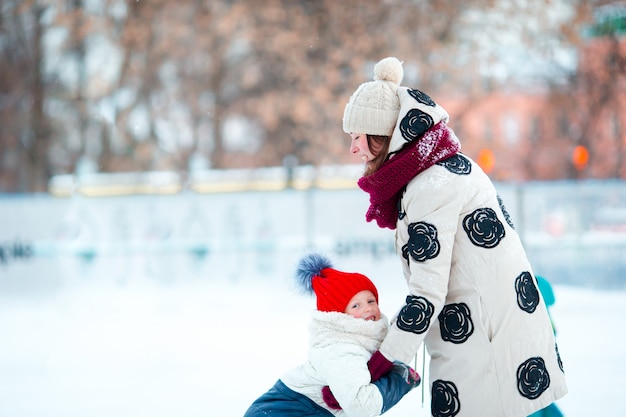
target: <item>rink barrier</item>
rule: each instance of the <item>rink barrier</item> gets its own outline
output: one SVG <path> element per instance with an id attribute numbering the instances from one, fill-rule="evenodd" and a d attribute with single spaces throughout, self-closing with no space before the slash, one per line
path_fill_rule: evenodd
<path id="1" fill-rule="evenodd" d="M 357 181 L 363 170 L 363 165 L 318 166 L 299 166 L 289 170 L 282 167 L 268 167 L 251 169 L 205 170 L 191 172 L 186 176 L 176 172 L 112 173 L 90 173 L 78 175 L 56 175 L 51 178 L 48 185 L 48 192 L 55 197 L 70 197 L 77 194 L 89 197 L 104 197 L 134 195 L 170 195 L 179 193 L 187 190 L 202 194 L 211 193 L 230 193 L 250 191 L 280 191 L 288 189 L 303 190 L 314 188 L 330 190 L 353 189 L 357 187 Z"/>

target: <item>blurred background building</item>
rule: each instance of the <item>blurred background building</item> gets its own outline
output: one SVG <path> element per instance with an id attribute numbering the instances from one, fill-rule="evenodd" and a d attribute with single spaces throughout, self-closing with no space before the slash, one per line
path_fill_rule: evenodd
<path id="1" fill-rule="evenodd" d="M 340 130 L 343 106 L 358 84 L 371 79 L 373 65 L 384 56 L 396 56 L 405 62 L 404 84 L 424 91 L 449 110 L 451 126 L 463 141 L 463 151 L 477 160 L 496 181 L 626 178 L 626 3 L 596 0 L 508 0 L 366 1 L 225 0 L 207 1 L 135 0 L 2 0 L 0 16 L 0 192 L 46 192 L 54 176 L 133 172 L 133 177 L 108 177 L 107 181 L 137 181 L 143 173 L 166 172 L 177 185 L 165 189 L 175 193 L 189 186 L 190 175 L 206 178 L 208 170 L 306 166 L 319 167 L 351 164 L 347 136 Z M 154 192 L 159 187 L 143 188 L 143 192 Z"/>

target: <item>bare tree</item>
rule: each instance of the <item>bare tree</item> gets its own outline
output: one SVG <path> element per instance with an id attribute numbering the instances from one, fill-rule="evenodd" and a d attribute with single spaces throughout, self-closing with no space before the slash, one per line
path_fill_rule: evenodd
<path id="1" fill-rule="evenodd" d="M 523 88 L 530 84 L 553 88 L 550 100 L 543 104 L 546 115 L 564 111 L 573 87 L 579 99 L 593 102 L 596 113 L 572 109 L 564 118 L 579 129 L 554 135 L 555 120 L 537 120 L 537 126 L 551 126 L 551 133 L 535 127 L 519 145 L 502 144 L 503 151 L 516 153 L 527 164 L 521 168 L 529 179 L 538 172 L 529 152 L 544 149 L 575 176 L 568 153 L 573 143 L 589 140 L 589 133 L 602 124 L 595 116 L 612 119 L 613 138 L 624 136 L 623 106 L 615 83 L 623 73 L 622 38 L 616 36 L 600 72 L 583 69 L 576 73 L 558 59 L 558 51 L 584 47 L 586 40 L 578 35 L 580 26 L 591 20 L 593 7 L 602 2 L 591 0 L 564 1 L 536 0 L 529 2 L 482 0 L 348 1 L 245 0 L 233 1 L 119 0 L 24 1 L 4 0 L 0 13 L 1 59 L 0 141 L 2 156 L 0 184 L 6 191 L 44 190 L 49 175 L 82 171 L 81 161 L 91 161 L 87 168 L 102 172 L 173 170 L 184 174 L 195 157 L 214 169 L 280 165 L 288 156 L 302 164 L 322 165 L 352 162 L 340 124 L 344 105 L 359 83 L 371 80 L 373 65 L 384 56 L 395 56 L 404 61 L 405 84 L 420 89 L 438 99 L 461 96 L 466 104 L 455 108 L 452 123 L 472 118 L 475 105 L 504 89 Z M 591 149 L 593 166 L 613 164 L 612 172 L 600 175 L 619 176 L 624 164 L 614 151 L 600 157 L 597 149 Z M 463 138 L 471 149 L 479 149 L 485 136 Z M 552 63 L 537 72 L 538 62 Z M 615 140 L 605 149 L 614 149 L 620 142 Z"/>
<path id="2" fill-rule="evenodd" d="M 0 145 L 0 167 L 1 189 L 8 191 L 45 191 L 51 171 L 47 158 L 51 133 L 48 119 L 44 111 L 44 98 L 46 87 L 40 69 L 43 58 L 41 17 L 46 10 L 46 6 L 37 1 L 15 2 L 5 1 L 0 16 L 0 36 L 2 40 L 0 50 L 2 57 L 0 61 Z"/>

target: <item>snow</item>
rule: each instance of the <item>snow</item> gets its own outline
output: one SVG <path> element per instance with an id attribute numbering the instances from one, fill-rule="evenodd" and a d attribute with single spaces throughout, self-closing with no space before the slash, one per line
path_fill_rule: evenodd
<path id="1" fill-rule="evenodd" d="M 88 280 L 45 293 L 0 294 L 0 416 L 40 417 L 211 416 L 242 416 L 251 402 L 268 389 L 283 372 L 305 359 L 307 338 L 306 325 L 315 300 L 295 292 L 287 278 L 249 275 L 234 281 L 230 278 L 191 281 L 178 277 L 167 283 L 142 279 L 121 283 L 104 280 Z M 567 417 L 595 415 L 617 416 L 626 415 L 626 404 L 618 398 L 626 382 L 626 364 L 622 347 L 626 322 L 626 291 L 613 292 L 560 285 L 555 285 L 556 302 L 551 311 L 557 327 L 557 340 L 571 391 L 558 404 Z M 404 298 L 401 276 L 386 276 L 384 282 L 378 279 L 383 311 L 390 314 Z M 418 387 L 403 399 L 387 416 L 429 416 L 428 393 L 422 408 L 422 388 Z M 391 275 L 387 268 L 378 270 L 367 266 L 369 276 Z M 423 374 L 420 358 L 417 368 Z"/>
<path id="2" fill-rule="evenodd" d="M 363 220 L 368 197 L 359 190 L 290 192 L 255 192 L 224 194 L 59 199 L 41 196 L 0 199 L 0 417 L 101 417 L 239 416 L 286 371 L 306 359 L 307 325 L 315 300 L 293 291 L 292 275 L 299 257 L 310 248 L 328 254 L 338 269 L 365 273 L 378 285 L 382 311 L 391 317 L 405 300 L 406 290 L 391 233 Z M 619 392 L 626 384 L 626 355 L 623 348 L 626 324 L 626 289 L 623 284 L 624 236 L 620 219 L 598 224 L 620 227 L 599 239 L 588 239 L 580 251 L 567 251 L 569 235 L 540 237 L 547 217 L 564 207 L 582 219 L 604 207 L 620 207 L 625 194 L 622 186 L 596 184 L 585 188 L 526 188 L 518 204 L 511 204 L 513 219 L 518 219 L 534 258 L 535 272 L 554 282 L 556 302 L 551 310 L 557 329 L 557 341 L 571 392 L 557 403 L 567 417 L 595 415 L 626 416 L 626 405 Z M 429 416 L 428 388 L 425 383 L 406 396 L 387 416 Z M 586 222 L 566 227 L 585 239 Z M 500 188 L 504 199 L 516 201 L 514 188 Z M 414 367 L 428 380 L 421 352 Z M 525 206 L 534 209 L 525 216 L 517 216 Z"/>

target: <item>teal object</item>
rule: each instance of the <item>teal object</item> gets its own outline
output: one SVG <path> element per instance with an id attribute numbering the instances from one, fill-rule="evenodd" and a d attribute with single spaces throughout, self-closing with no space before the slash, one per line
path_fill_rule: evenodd
<path id="1" fill-rule="evenodd" d="M 563 413 L 560 410 L 556 405 L 557 404 L 553 403 L 543 409 L 536 412 L 530 415 L 529 417 L 563 417 Z"/>
<path id="2" fill-rule="evenodd" d="M 543 297 L 545 302 L 548 307 L 552 306 L 555 302 L 555 298 L 553 289 L 551 285 L 548 280 L 542 277 L 537 275 L 536 278 L 539 289 Z"/>
<path id="3" fill-rule="evenodd" d="M 539 290 L 541 293 L 545 303 L 547 307 L 554 305 L 555 301 L 554 291 L 549 281 L 541 276 L 536 276 L 536 278 Z M 536 412 L 530 415 L 529 417 L 563 417 L 563 414 L 554 402 L 543 409 Z M 552 322 L 553 329 L 554 331 L 554 325 Z M 551 323 L 553 319 L 550 317 Z M 549 317 L 550 315 L 549 311 L 548 313 Z"/>

